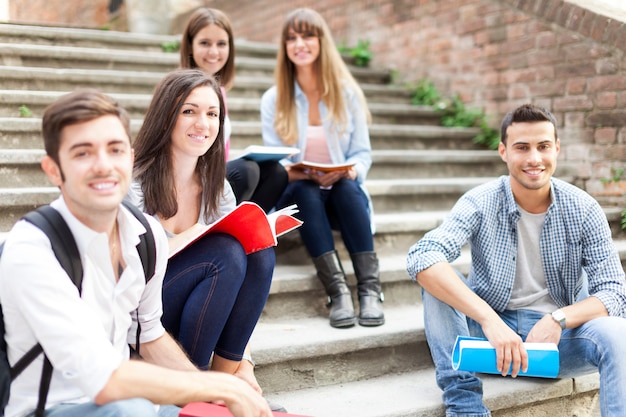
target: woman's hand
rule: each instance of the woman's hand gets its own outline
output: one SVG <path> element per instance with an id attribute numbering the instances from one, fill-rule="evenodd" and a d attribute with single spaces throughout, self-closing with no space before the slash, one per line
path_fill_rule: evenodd
<path id="1" fill-rule="evenodd" d="M 247 360 L 242 360 L 240 363 L 238 368 L 234 375 L 248 383 L 255 391 L 262 395 L 263 394 L 262 389 L 258 383 L 254 373 L 254 366 Z"/>

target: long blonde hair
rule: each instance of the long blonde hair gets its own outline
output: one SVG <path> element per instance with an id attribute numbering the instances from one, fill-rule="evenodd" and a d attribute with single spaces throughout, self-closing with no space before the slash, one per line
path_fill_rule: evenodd
<path id="1" fill-rule="evenodd" d="M 337 49 L 325 20 L 320 14 L 310 8 L 300 8 L 293 11 L 286 17 L 282 30 L 280 45 L 277 55 L 277 64 L 275 72 L 275 81 L 277 90 L 276 111 L 274 126 L 277 134 L 285 144 L 292 145 L 298 141 L 298 132 L 295 97 L 295 90 L 296 66 L 288 59 L 286 51 L 286 43 L 289 30 L 302 34 L 310 34 L 319 38 L 320 46 L 320 54 L 315 63 L 321 99 L 328 108 L 331 121 L 341 133 L 346 128 L 347 118 L 343 87 L 347 87 L 356 94 L 365 112 L 369 123 L 371 116 L 363 92 L 348 69 Z"/>

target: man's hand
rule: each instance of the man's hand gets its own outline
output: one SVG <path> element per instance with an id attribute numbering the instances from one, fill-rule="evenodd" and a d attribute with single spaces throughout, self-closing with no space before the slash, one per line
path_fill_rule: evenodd
<path id="1" fill-rule="evenodd" d="M 496 368 L 500 371 L 502 376 L 506 376 L 511 368 L 511 377 L 516 378 L 521 369 L 525 373 L 528 369 L 528 355 L 523 345 L 522 339 L 498 317 L 498 319 L 494 319 L 490 322 L 482 325 L 482 329 L 490 343 L 493 345 L 496 351 Z"/>
<path id="2" fill-rule="evenodd" d="M 550 343 L 558 344 L 561 338 L 562 330 L 559 324 L 552 318 L 550 314 L 547 314 L 533 326 L 526 339 L 527 342 Z"/>
<path id="3" fill-rule="evenodd" d="M 237 378 L 239 382 L 237 389 L 237 394 L 231 400 L 225 401 L 225 403 L 230 412 L 236 417 L 272 417 L 273 415 L 271 410 L 267 401 L 247 383 Z"/>

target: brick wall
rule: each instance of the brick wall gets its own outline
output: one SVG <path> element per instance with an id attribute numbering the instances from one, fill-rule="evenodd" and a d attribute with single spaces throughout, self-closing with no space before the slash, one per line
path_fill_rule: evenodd
<path id="1" fill-rule="evenodd" d="M 104 26 L 109 20 L 108 8 L 109 0 L 30 0 L 26 1 L 22 0 L 9 0 L 9 17 L 11 21 L 16 22 L 39 24 L 49 24 L 79 27 L 85 27 L 98 28 Z"/>
<path id="2" fill-rule="evenodd" d="M 272 0 L 257 0 L 252 6 L 247 0 L 215 0 L 212 5 L 225 11 L 232 19 L 236 36 L 258 41 L 277 42 L 283 16 L 295 7 L 313 7 L 326 18 L 338 44 L 355 45 L 358 39 L 369 40 L 374 54 L 372 66 L 395 69 L 399 82 L 413 82 L 425 77 L 433 81 L 439 90 L 448 95 L 458 93 L 469 107 L 483 108 L 489 117 L 490 124 L 497 128 L 504 113 L 521 103 L 532 102 L 552 110 L 559 121 L 562 142 L 561 175 L 573 176 L 578 184 L 594 194 L 603 194 L 602 178 L 610 177 L 612 168 L 626 167 L 626 24 L 596 14 L 559 0 L 370 0 L 359 2 L 347 0 L 332 0 L 276 2 Z M 626 201 L 621 195 L 620 204 Z"/>

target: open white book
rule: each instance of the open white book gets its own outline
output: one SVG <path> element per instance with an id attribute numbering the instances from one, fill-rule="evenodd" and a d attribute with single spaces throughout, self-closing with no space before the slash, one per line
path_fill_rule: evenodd
<path id="1" fill-rule="evenodd" d="M 496 367 L 496 354 L 495 349 L 487 339 L 481 338 L 458 336 L 452 354 L 452 365 L 455 370 L 461 370 L 471 372 L 476 372 L 494 374 L 501 374 Z M 549 378 L 556 378 L 559 371 L 559 353 L 557 345 L 553 343 L 523 343 L 528 355 L 528 368 L 526 372 L 520 370 L 519 376 L 527 376 Z M 512 371 L 509 369 L 508 374 Z"/>
<path id="2" fill-rule="evenodd" d="M 355 165 L 354 163 L 334 164 L 329 164 L 319 163 L 307 161 L 300 161 L 289 166 L 293 169 L 308 170 L 315 170 L 323 172 L 342 171 L 346 171 Z"/>
<path id="3" fill-rule="evenodd" d="M 257 162 L 276 161 L 286 158 L 299 153 L 301 151 L 295 147 L 279 146 L 250 145 L 244 149 L 240 155 L 236 158 L 242 158 L 252 160 Z"/>
<path id="4" fill-rule="evenodd" d="M 169 257 L 172 257 L 205 235 L 212 233 L 226 233 L 238 239 L 247 254 L 278 245 L 276 238 L 298 227 L 304 222 L 292 216 L 299 211 L 295 204 L 267 214 L 254 202 L 244 201 L 231 211 L 210 225 L 198 226 L 196 232 L 175 248 L 171 248 Z"/>

